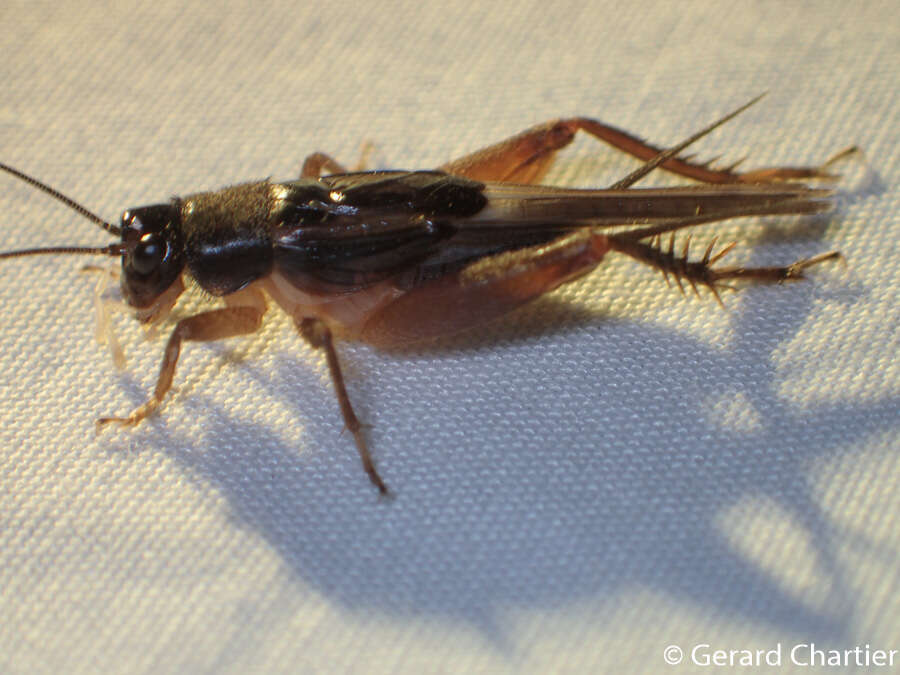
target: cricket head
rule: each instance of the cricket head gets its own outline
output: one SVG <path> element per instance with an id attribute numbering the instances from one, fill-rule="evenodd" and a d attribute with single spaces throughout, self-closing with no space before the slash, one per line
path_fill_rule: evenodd
<path id="1" fill-rule="evenodd" d="M 168 311 L 184 288 L 181 275 L 185 265 L 183 244 L 181 236 L 181 212 L 176 202 L 145 206 L 126 210 L 122 215 L 118 226 L 108 223 L 77 202 L 38 180 L 10 166 L 0 163 L 0 169 L 43 191 L 110 233 L 120 237 L 120 242 L 101 247 L 56 246 L 0 252 L 0 259 L 46 254 L 103 255 L 122 258 L 121 291 L 127 303 L 136 309 L 139 320 L 149 322 Z"/>
<path id="2" fill-rule="evenodd" d="M 139 318 L 148 320 L 158 305 L 172 303 L 184 287 L 180 282 L 185 263 L 183 243 L 181 233 L 181 214 L 177 204 L 173 202 L 129 209 L 123 212 L 120 221 L 122 265 L 121 290 L 127 303 L 139 310 Z M 168 298 L 174 291 L 174 297 Z"/>

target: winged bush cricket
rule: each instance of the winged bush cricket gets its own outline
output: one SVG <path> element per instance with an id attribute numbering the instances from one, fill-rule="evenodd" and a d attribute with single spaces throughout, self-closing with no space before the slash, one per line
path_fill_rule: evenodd
<path id="1" fill-rule="evenodd" d="M 755 103 L 757 98 L 665 152 L 627 133 L 590 118 L 554 120 L 431 171 L 347 171 L 324 153 L 308 156 L 299 179 L 286 182 L 250 182 L 125 211 L 115 226 L 49 186 L 3 163 L 0 168 L 48 194 L 121 239 L 109 246 L 36 248 L 0 253 L 0 259 L 43 254 L 95 254 L 121 258 L 120 288 L 125 300 L 144 324 L 165 319 L 182 292 L 186 276 L 226 305 L 178 320 L 168 340 L 155 389 L 147 401 L 125 417 L 102 417 L 97 424 L 135 425 L 156 410 L 170 388 L 183 341 L 211 341 L 256 332 L 270 299 L 292 317 L 298 331 L 314 347 L 324 350 L 341 411 L 371 482 L 384 494 L 387 488 L 376 470 L 346 390 L 332 332 L 383 347 L 446 335 L 485 323 L 592 270 L 611 251 L 622 253 L 693 289 L 705 286 L 721 305 L 720 290 L 732 281 L 777 282 L 802 278 L 808 267 L 840 256 L 833 251 L 784 266 L 760 267 L 716 266 L 735 244 L 717 249 L 714 237 L 698 260 L 689 257 L 690 236 L 676 249 L 676 230 L 736 217 L 819 213 L 830 209 L 829 192 L 796 181 L 835 178 L 826 171 L 829 161 L 819 167 L 778 167 L 742 173 L 681 157 L 683 149 Z M 580 130 L 644 161 L 642 166 L 606 189 L 572 189 L 539 184 L 558 151 L 570 143 Z M 700 182 L 699 186 L 645 189 L 632 186 L 657 167 Z"/>

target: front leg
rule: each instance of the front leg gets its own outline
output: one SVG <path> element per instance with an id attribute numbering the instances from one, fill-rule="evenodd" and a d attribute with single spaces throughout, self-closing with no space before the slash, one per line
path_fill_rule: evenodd
<path id="1" fill-rule="evenodd" d="M 171 387 L 183 341 L 212 341 L 256 332 L 261 324 L 264 309 L 258 306 L 233 306 L 209 311 L 180 320 L 173 331 L 167 343 L 161 368 L 153 395 L 127 417 L 104 417 L 97 421 L 98 428 L 113 423 L 125 426 L 133 426 L 155 411 Z"/>
<path id="2" fill-rule="evenodd" d="M 346 427 L 353 434 L 357 448 L 365 470 L 371 481 L 378 489 L 382 495 L 388 495 L 389 491 L 376 469 L 362 432 L 362 426 L 353 409 L 346 390 L 340 365 L 334 345 L 331 330 L 321 319 L 312 318 L 295 319 L 295 324 L 301 334 L 313 348 L 322 348 L 325 352 L 326 358 L 338 401 Z"/>

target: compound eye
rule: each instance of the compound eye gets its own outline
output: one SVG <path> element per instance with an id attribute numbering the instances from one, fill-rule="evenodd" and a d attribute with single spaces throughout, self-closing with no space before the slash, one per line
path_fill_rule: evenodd
<path id="1" fill-rule="evenodd" d="M 165 255 L 165 243 L 158 234 L 151 233 L 143 235 L 131 254 L 131 265 L 135 272 L 142 275 L 148 275 L 155 271 L 160 267 Z"/>

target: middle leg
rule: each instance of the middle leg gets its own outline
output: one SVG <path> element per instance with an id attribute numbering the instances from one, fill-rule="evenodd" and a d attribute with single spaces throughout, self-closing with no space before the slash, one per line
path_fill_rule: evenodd
<path id="1" fill-rule="evenodd" d="M 348 173 L 348 169 L 341 164 L 328 154 L 321 152 L 316 152 L 306 157 L 301 168 L 301 178 L 318 178 L 325 175 Z M 360 151 L 360 158 L 351 170 L 355 172 L 364 171 L 369 162 L 369 158 L 375 146 L 370 142 L 366 141 Z"/>
<path id="2" fill-rule="evenodd" d="M 335 391 L 346 427 L 353 435 L 364 468 L 371 481 L 378 489 L 382 495 L 388 495 L 389 491 L 376 469 L 362 431 L 363 426 L 353 410 L 345 385 L 338 357 L 333 342 L 332 332 L 324 322 L 316 318 L 295 319 L 295 324 L 302 336 L 315 348 L 322 348 L 325 352 L 326 358 Z"/>

